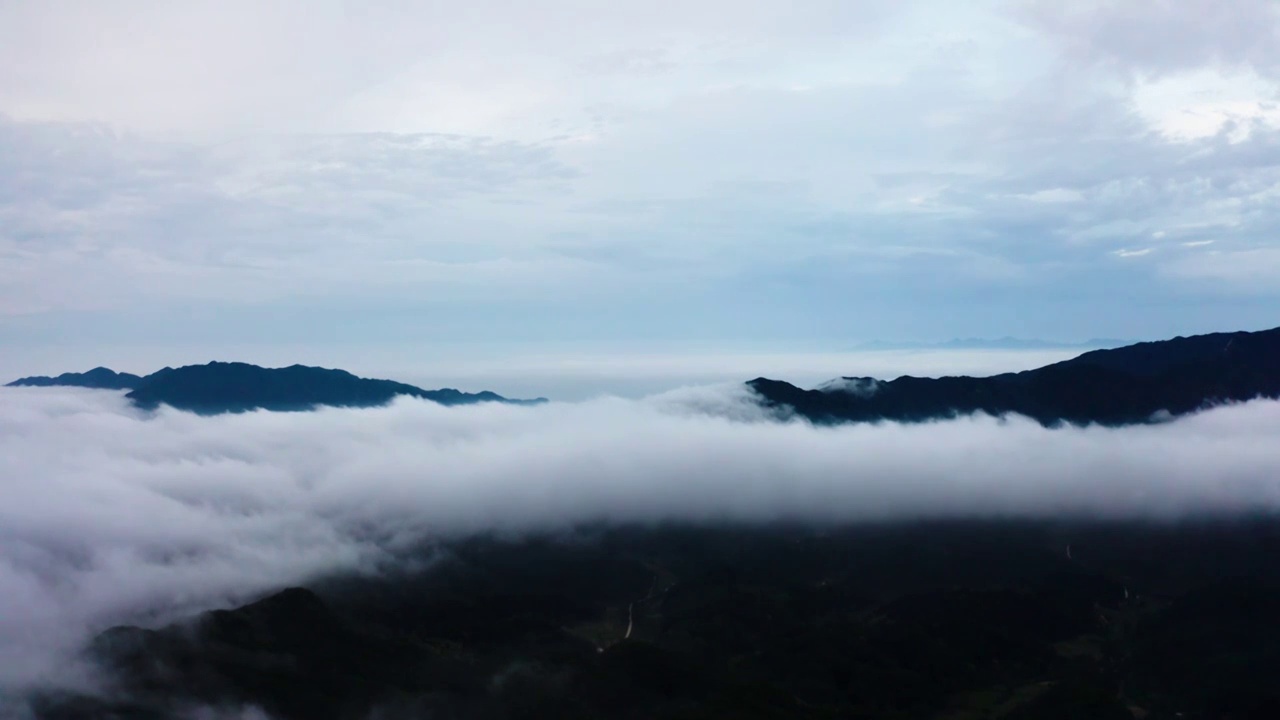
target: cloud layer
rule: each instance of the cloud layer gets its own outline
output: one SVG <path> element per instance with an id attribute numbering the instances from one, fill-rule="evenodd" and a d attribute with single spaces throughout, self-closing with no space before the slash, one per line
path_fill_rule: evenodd
<path id="1" fill-rule="evenodd" d="M 1020 418 L 973 417 L 944 423 L 823 428 L 768 418 L 737 386 L 686 390 L 637 401 L 613 399 L 530 408 L 495 406 L 448 408 L 408 399 L 380 409 L 202 417 L 165 410 L 149 417 L 129 408 L 118 394 L 94 391 L 5 389 L 0 400 L 0 598 L 0 690 L 47 679 L 91 632 L 117 622 L 154 622 L 332 572 L 374 571 L 433 540 L 484 530 L 551 530 L 589 521 L 619 522 L 798 519 L 816 522 L 976 516 L 1161 518 L 1280 509 L 1280 455 L 1274 451 L 1280 403 L 1260 402 L 1222 408 L 1160 426 L 1047 430 Z"/>

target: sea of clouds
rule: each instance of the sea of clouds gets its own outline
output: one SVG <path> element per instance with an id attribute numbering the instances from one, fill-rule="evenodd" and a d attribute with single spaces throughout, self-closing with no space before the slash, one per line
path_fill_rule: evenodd
<path id="1" fill-rule="evenodd" d="M 946 422 L 819 427 L 761 409 L 743 385 L 684 389 L 639 400 L 611 398 L 528 407 L 493 404 L 450 408 L 408 398 L 375 409 L 323 409 L 308 413 L 253 413 L 204 417 L 165 408 L 148 414 L 131 407 L 120 393 L 62 388 L 0 389 L 0 695 L 45 682 L 75 680 L 69 659 L 96 631 L 121 622 L 156 623 L 332 573 L 375 572 L 431 541 L 479 531 L 552 531 L 585 522 L 809 520 L 827 522 L 945 517 L 1101 517 L 1157 520 L 1280 509 L 1280 402 L 1259 401 L 1223 407 L 1159 425 L 1046 429 L 1024 418 L 967 417 Z"/>

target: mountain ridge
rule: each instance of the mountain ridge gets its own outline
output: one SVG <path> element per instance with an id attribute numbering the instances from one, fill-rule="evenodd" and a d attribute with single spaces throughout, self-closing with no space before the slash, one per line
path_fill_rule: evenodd
<path id="1" fill-rule="evenodd" d="M 759 377 L 747 383 L 767 406 L 787 408 L 818 424 L 888 421 L 921 422 L 978 413 L 1000 416 L 1019 413 L 1047 426 L 1100 424 L 1113 426 L 1146 423 L 1186 414 L 1218 403 L 1280 397 L 1280 328 L 1254 332 L 1224 332 L 1139 343 L 1119 348 L 1094 350 L 1070 359 L 1031 370 L 983 377 L 957 376 L 930 378 L 904 376 L 888 381 L 864 377 L 843 377 L 808 391 L 784 381 Z"/>
<path id="2" fill-rule="evenodd" d="M 344 370 L 296 364 L 280 368 L 267 368 L 247 363 L 215 361 L 202 365 L 190 365 L 177 368 L 167 367 L 146 376 L 119 373 L 100 367 L 85 373 L 65 373 L 56 377 L 34 376 L 13 381 L 6 386 L 70 386 L 129 391 L 125 396 L 142 409 L 157 409 L 161 404 L 202 414 L 234 413 L 260 409 L 275 411 L 305 411 L 323 407 L 374 407 L 384 405 L 401 395 L 430 400 L 447 406 L 492 402 L 512 404 L 535 404 L 546 402 L 545 397 L 529 400 L 509 399 L 488 390 L 470 394 L 454 388 L 430 390 L 390 380 L 363 378 Z"/>
<path id="3" fill-rule="evenodd" d="M 105 367 L 100 366 L 82 373 L 67 372 L 56 376 L 34 376 L 24 377 L 6 384 L 7 387 L 38 387 L 69 386 L 116 390 L 133 389 L 142 381 L 143 377 L 129 373 L 120 373 Z"/>
<path id="4" fill-rule="evenodd" d="M 103 673 L 102 689 L 44 692 L 31 702 L 36 720 L 191 717 L 191 706 L 254 707 L 279 720 L 449 718 L 598 720 L 648 718 L 779 720 L 993 718 L 1008 720 L 1276 718 L 1280 700 L 1274 681 L 1280 626 L 1280 522 L 1272 517 L 1152 525 L 1115 522 L 1041 523 L 1004 520 L 825 526 L 654 525 L 588 528 L 518 539 L 484 536 L 446 541 L 447 559 L 399 571 L 332 578 L 270 592 L 240 607 L 216 609 L 160 627 L 113 626 L 88 641 L 80 658 Z"/>

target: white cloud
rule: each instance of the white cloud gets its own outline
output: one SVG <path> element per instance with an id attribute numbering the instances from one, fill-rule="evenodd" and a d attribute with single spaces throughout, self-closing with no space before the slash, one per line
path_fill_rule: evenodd
<path id="1" fill-rule="evenodd" d="M 1140 249 L 1121 249 L 1113 251 L 1112 254 L 1121 258 L 1129 258 L 1145 256 L 1153 252 L 1153 248 L 1142 248 Z"/>
<path id="2" fill-rule="evenodd" d="M 1136 110 L 1152 127 L 1170 139 L 1183 142 L 1215 135 L 1226 130 L 1230 142 L 1237 143 L 1246 140 L 1256 127 L 1280 127 L 1280 106 L 1275 105 L 1280 96 L 1280 86 L 1275 79 L 1267 80 L 1252 72 L 1225 75 L 1215 70 L 1202 70 L 1197 72 L 1164 78 L 1139 84 L 1134 91 L 1133 102 Z"/>
<path id="3" fill-rule="evenodd" d="M 1018 195 L 1019 198 L 1034 202 L 1049 203 L 1067 203 L 1078 202 L 1084 199 L 1083 194 L 1076 190 L 1064 188 L 1052 188 L 1050 189 L 1041 190 L 1028 194 Z"/>
<path id="4" fill-rule="evenodd" d="M 980 417 L 916 426 L 890 424 L 816 428 L 804 423 L 770 423 L 739 387 L 681 392 L 635 402 L 613 399 L 529 408 L 490 405 L 454 409 L 408 400 L 380 409 L 202 417 L 165 410 L 150 418 L 128 408 L 118 394 L 95 391 L 4 389 L 0 413 L 0 623 L 0 688 L 53 678 L 64 657 L 93 631 L 117 622 L 152 622 L 335 571 L 371 570 L 428 540 L 485 529 L 544 530 L 577 522 L 729 519 L 746 522 L 783 518 L 831 521 L 928 516 L 1064 516 L 1159 517 L 1280 509 L 1280 458 L 1274 451 L 1280 403 L 1256 401 L 1150 427 L 1047 430 L 1027 420 Z"/>
<path id="5" fill-rule="evenodd" d="M 827 393 L 844 393 L 856 395 L 862 397 L 869 397 L 879 392 L 881 381 L 871 378 L 856 378 L 842 377 L 826 381 L 818 385 L 815 389 Z"/>

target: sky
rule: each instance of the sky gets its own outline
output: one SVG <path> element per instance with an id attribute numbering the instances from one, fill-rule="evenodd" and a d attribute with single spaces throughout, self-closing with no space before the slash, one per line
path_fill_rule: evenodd
<path id="1" fill-rule="evenodd" d="M 169 362 L 293 355 L 287 361 L 329 365 L 368 352 L 392 358 L 385 365 L 539 357 L 722 356 L 728 353 L 841 352 L 862 342 L 1011 336 L 1076 341 L 1097 337 L 1137 339 L 1280 326 L 1280 4 L 1269 0 L 994 0 L 969 3 L 873 0 L 424 1 L 160 0 L 0 0 L 0 340 L 9 375 L 82 370 L 120 357 L 126 371 L 147 372 Z"/>
<path id="2" fill-rule="evenodd" d="M 581 523 L 795 521 L 817 523 L 939 518 L 1097 518 L 1160 521 L 1280 510 L 1280 455 L 1274 449 L 1280 402 L 1262 401 L 1229 405 L 1154 426 L 1046 428 L 1026 418 L 977 415 L 925 424 L 882 423 L 823 427 L 771 415 L 738 384 L 677 391 L 638 400 L 612 398 L 524 407 L 491 403 L 453 408 L 405 397 L 381 408 L 200 416 L 165 408 L 151 414 L 132 407 L 121 393 L 70 388 L 0 388 L 0 657 L 0 717 L 8 717 L 4 700 L 35 684 L 89 682 L 94 675 L 73 661 L 82 644 L 100 630 L 119 623 L 161 624 L 200 610 L 228 606 L 321 576 L 375 572 L 431 563 L 424 546 L 480 531 L 559 532 Z"/>

